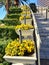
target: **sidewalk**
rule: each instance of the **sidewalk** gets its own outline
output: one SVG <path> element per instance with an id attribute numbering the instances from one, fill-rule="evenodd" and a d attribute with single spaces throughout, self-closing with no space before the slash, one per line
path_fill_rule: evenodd
<path id="1" fill-rule="evenodd" d="M 40 49 L 40 55 L 41 61 L 41 65 L 49 65 L 49 18 L 48 20 L 44 20 L 45 18 L 45 14 L 43 15 L 39 14 L 35 14 L 35 16 L 37 23 L 39 31 L 39 32 L 41 39 L 42 42 L 40 46 L 41 46 Z"/>

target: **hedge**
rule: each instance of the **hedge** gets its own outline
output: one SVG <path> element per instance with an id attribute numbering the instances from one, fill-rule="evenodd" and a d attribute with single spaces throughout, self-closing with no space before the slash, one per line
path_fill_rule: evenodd
<path id="1" fill-rule="evenodd" d="M 9 18 L 13 18 L 20 19 L 18 18 L 22 15 L 20 14 L 9 14 L 8 13 L 7 18 L 11 19 Z"/>
<path id="2" fill-rule="evenodd" d="M 3 26 L 1 27 L 0 25 L 0 39 L 4 38 L 5 39 L 9 39 L 10 38 L 14 40 L 15 39 L 19 37 L 16 33 L 15 30 L 15 26 Z"/>
<path id="3" fill-rule="evenodd" d="M 20 23 L 21 22 L 16 19 L 6 19 L 4 20 L 0 20 L 0 24 L 4 24 L 9 26 L 13 25 L 13 26 L 22 24 Z"/>

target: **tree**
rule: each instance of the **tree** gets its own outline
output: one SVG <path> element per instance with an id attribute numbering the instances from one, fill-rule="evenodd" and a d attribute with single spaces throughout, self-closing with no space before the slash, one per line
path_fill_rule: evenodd
<path id="1" fill-rule="evenodd" d="M 34 3 L 30 3 L 29 5 L 32 10 L 32 11 L 36 13 L 37 11 L 36 4 Z"/>
<path id="2" fill-rule="evenodd" d="M 6 0 L 6 7 L 8 14 L 9 12 L 9 8 L 11 5 L 11 0 Z"/>
<path id="3" fill-rule="evenodd" d="M 9 13 L 9 8 L 11 4 L 11 1 L 13 0 L 6 0 L 6 8 L 8 13 Z M 20 2 L 25 1 L 27 4 L 27 1 L 30 1 L 28 0 L 14 0 L 14 5 L 17 6 L 19 5 L 19 1 L 22 1 Z M 5 1 L 5 0 L 4 0 L 4 1 Z"/>
<path id="4" fill-rule="evenodd" d="M 19 0 L 14 0 L 14 5 L 17 6 L 19 5 Z"/>

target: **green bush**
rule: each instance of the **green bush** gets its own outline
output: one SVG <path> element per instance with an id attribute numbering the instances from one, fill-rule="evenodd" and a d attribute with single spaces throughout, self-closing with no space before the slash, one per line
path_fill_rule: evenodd
<path id="1" fill-rule="evenodd" d="M 16 33 L 14 28 L 16 27 L 13 26 L 3 26 L 5 27 L 0 27 L 0 38 L 9 39 L 10 38 L 14 40 L 15 39 L 19 37 Z"/>
<path id="2" fill-rule="evenodd" d="M 3 65 L 3 63 L 0 63 L 0 65 Z"/>
<path id="3" fill-rule="evenodd" d="M 3 65 L 10 65 L 12 64 L 6 61 L 5 62 L 4 60 Z"/>
<path id="4" fill-rule="evenodd" d="M 0 63 L 3 62 L 3 54 L 0 53 Z M 3 48 L 0 48 L 1 52 L 2 50 L 1 49 Z"/>
<path id="5" fill-rule="evenodd" d="M 13 18 L 16 19 L 14 18 L 18 19 L 20 19 L 18 18 L 22 15 L 18 14 L 9 14 L 8 13 L 7 18 Z"/>
<path id="6" fill-rule="evenodd" d="M 16 25 L 20 25 L 21 23 L 19 21 L 20 13 L 22 12 L 21 8 L 15 7 L 10 7 L 9 10 L 10 13 L 8 14 L 7 15 L 5 19 L 4 20 L 0 20 L 0 65 L 11 65 L 11 63 L 9 63 L 3 59 L 3 57 L 5 54 L 5 48 L 9 42 L 10 42 L 15 39 L 19 37 L 16 33 L 15 31 L 15 27 Z M 1 24 L 6 24 L 4 25 Z M 15 14 L 16 13 L 18 14 Z"/>
<path id="7" fill-rule="evenodd" d="M 5 65 L 10 65 L 10 63 L 9 63 L 3 59 L 3 57 L 5 54 L 5 49 L 8 43 L 12 42 L 12 39 L 2 39 L 4 38 L 0 39 L 0 65 L 2 64 Z"/>
<path id="8" fill-rule="evenodd" d="M 21 13 L 21 10 L 17 10 L 13 11 L 11 10 L 10 9 L 9 14 L 17 14 Z"/>
<path id="9" fill-rule="evenodd" d="M 1 39 L 0 40 L 0 58 L 4 56 L 3 55 L 5 54 L 5 48 L 7 44 L 7 40 Z"/>
<path id="10" fill-rule="evenodd" d="M 22 9 L 17 7 L 10 7 L 9 9 L 9 13 L 13 13 L 13 14 L 17 13 L 18 14 L 22 12 Z"/>
<path id="11" fill-rule="evenodd" d="M 20 11 L 21 10 L 22 12 L 22 9 L 15 6 L 12 6 L 8 9 L 14 11 L 19 10 Z"/>
<path id="12" fill-rule="evenodd" d="M 4 20 L 0 20 L 0 24 L 4 24 L 9 26 L 13 25 L 13 26 L 22 24 L 20 23 L 21 22 L 16 19 L 6 19 Z"/>
<path id="13" fill-rule="evenodd" d="M 0 65 L 10 65 L 12 64 L 6 61 L 2 61 L 4 62 L 0 63 Z"/>

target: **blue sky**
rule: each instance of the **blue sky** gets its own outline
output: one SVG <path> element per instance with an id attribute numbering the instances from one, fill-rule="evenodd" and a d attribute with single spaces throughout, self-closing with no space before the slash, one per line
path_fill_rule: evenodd
<path id="1" fill-rule="evenodd" d="M 27 0 L 28 4 L 31 3 L 35 3 L 37 6 L 37 0 L 29 0 L 29 3 Z M 24 0 L 23 3 L 25 3 Z"/>
<path id="2" fill-rule="evenodd" d="M 37 4 L 37 0 L 31 0 L 29 1 Z"/>
<path id="3" fill-rule="evenodd" d="M 0 7 L 0 20 L 4 19 L 4 18 L 7 13 L 6 8 L 5 10 L 5 6 L 1 6 L 3 7 Z"/>

